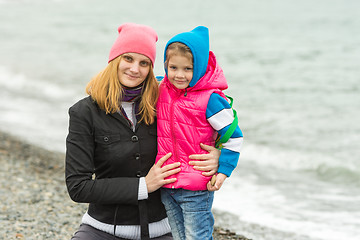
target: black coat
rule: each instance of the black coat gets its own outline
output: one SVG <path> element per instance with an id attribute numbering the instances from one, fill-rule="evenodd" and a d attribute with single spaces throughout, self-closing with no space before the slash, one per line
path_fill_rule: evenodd
<path id="1" fill-rule="evenodd" d="M 66 141 L 66 182 L 69 194 L 72 200 L 76 202 L 89 203 L 88 213 L 94 218 L 104 223 L 122 225 L 140 225 L 140 221 L 144 223 L 160 221 L 166 217 L 165 210 L 161 202 L 159 190 L 150 194 L 147 200 L 138 201 L 138 195 L 139 177 L 145 177 L 154 163 L 157 152 L 157 139 L 156 122 L 150 126 L 142 123 L 136 125 L 135 133 L 131 128 L 128 121 L 120 113 L 107 114 L 89 97 L 85 97 L 69 109 L 69 131 Z M 116 223 L 113 221 L 116 214 Z"/>

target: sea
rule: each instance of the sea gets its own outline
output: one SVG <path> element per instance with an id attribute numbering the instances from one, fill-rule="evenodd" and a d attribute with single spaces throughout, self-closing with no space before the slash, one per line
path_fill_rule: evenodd
<path id="1" fill-rule="evenodd" d="M 129 1 L 113 0 L 0 0 L 0 130 L 17 136 L 31 143 L 53 151 L 65 152 L 65 140 L 68 129 L 68 108 L 85 95 L 85 87 L 90 79 L 106 66 L 109 51 L 117 35 L 117 27 L 124 22 L 133 22 L 152 26 L 159 35 L 155 68 L 155 75 L 163 75 L 163 53 L 166 42 L 177 33 L 191 30 L 199 25 L 208 26 L 210 33 L 210 47 L 224 71 L 230 87 L 224 92 L 234 98 L 234 104 L 244 136 L 244 142 L 238 166 L 215 196 L 213 208 L 220 215 L 216 223 L 254 240 L 360 240 L 360 13 L 360 1 L 356 0 L 184 0 L 133 0 Z"/>

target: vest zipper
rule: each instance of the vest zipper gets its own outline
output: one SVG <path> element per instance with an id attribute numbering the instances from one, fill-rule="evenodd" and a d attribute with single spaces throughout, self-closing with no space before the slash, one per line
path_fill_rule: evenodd
<path id="1" fill-rule="evenodd" d="M 176 101 L 181 95 L 180 95 L 174 99 L 172 99 L 170 106 L 170 126 L 172 141 L 173 142 L 174 158 L 176 162 L 179 162 L 178 152 L 177 145 L 177 141 L 175 135 L 175 129 L 174 122 L 175 124 L 174 113 L 174 104 Z M 174 186 L 174 183 L 170 184 L 173 186 Z"/>

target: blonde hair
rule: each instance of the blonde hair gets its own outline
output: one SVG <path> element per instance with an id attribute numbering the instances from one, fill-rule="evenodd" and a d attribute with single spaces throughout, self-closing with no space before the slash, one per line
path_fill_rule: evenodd
<path id="1" fill-rule="evenodd" d="M 122 56 L 120 56 L 111 61 L 104 70 L 99 73 L 87 84 L 86 89 L 86 93 L 90 95 L 94 101 L 98 104 L 100 108 L 106 112 L 106 114 L 113 113 L 120 111 L 121 107 L 121 101 L 124 91 L 124 90 L 118 78 L 118 67 Z M 148 67 L 150 67 L 148 75 L 144 81 L 144 85 L 143 87 L 142 94 L 139 106 L 139 115 L 141 115 L 141 118 L 139 122 L 144 121 L 148 125 L 154 123 L 156 114 L 156 110 L 155 106 L 158 98 L 158 84 L 153 72 L 152 64 Z"/>
<path id="2" fill-rule="evenodd" d="M 166 57 L 165 66 L 167 69 L 168 65 L 169 59 L 173 56 L 179 55 L 188 58 L 193 64 L 193 56 L 191 51 L 189 47 L 186 45 L 180 42 L 174 42 L 169 45 L 166 50 Z"/>

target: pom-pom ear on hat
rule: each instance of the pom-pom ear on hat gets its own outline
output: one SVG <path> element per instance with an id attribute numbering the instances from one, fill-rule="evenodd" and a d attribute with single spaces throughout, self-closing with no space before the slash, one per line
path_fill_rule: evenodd
<path id="1" fill-rule="evenodd" d="M 154 29 L 148 26 L 132 23 L 126 23 L 119 26 L 118 29 L 119 34 L 110 51 L 109 58 L 108 62 L 125 53 L 130 53 L 130 52 L 142 54 L 148 57 L 152 61 L 152 65 L 154 65 L 156 54 L 156 43 L 158 39 L 157 34 Z"/>

